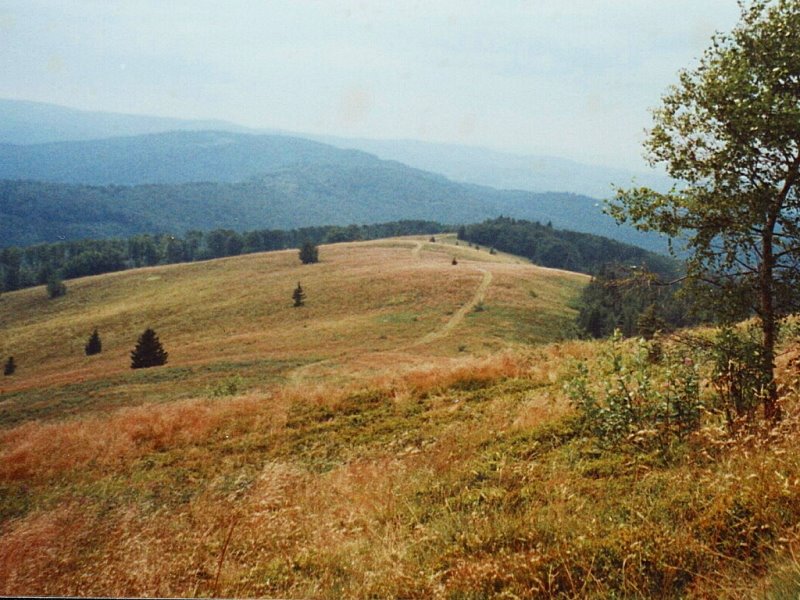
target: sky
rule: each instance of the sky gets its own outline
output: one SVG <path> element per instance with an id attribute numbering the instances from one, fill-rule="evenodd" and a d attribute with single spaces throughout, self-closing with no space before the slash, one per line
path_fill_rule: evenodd
<path id="1" fill-rule="evenodd" d="M 414 139 L 478 146 L 520 154 L 547 154 L 595 164 L 638 170 L 646 168 L 641 146 L 651 113 L 681 68 L 694 66 L 715 31 L 729 31 L 739 18 L 736 0 L 341 0 L 219 1 L 149 0 L 0 0 L 0 97 L 48 102 L 83 109 L 185 118 L 222 119 L 252 127 L 348 137 Z"/>

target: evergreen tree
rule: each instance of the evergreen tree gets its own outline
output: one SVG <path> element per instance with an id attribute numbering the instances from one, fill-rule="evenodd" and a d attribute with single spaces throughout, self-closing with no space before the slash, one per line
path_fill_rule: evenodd
<path id="1" fill-rule="evenodd" d="M 299 307 L 304 305 L 305 293 L 301 286 L 299 282 L 293 293 L 294 307 Z"/>
<path id="2" fill-rule="evenodd" d="M 315 245 L 310 242 L 305 242 L 301 248 L 299 252 L 299 257 L 302 263 L 305 264 L 315 263 L 319 262 L 318 253 L 318 249 Z"/>
<path id="3" fill-rule="evenodd" d="M 57 274 L 53 274 L 48 278 L 47 285 L 46 290 L 47 288 L 48 298 L 53 299 L 65 295 L 67 290 L 65 285 L 61 279 Z"/>
<path id="4" fill-rule="evenodd" d="M 134 349 L 131 353 L 131 369 L 143 368 L 147 368 L 166 364 L 168 355 L 165 351 L 154 330 L 148 327 L 140 336 Z"/>
<path id="5" fill-rule="evenodd" d="M 7 376 L 13 375 L 16 369 L 16 365 L 13 356 L 9 356 L 9 357 L 5 364 L 4 369 L 4 375 Z"/>
<path id="6" fill-rule="evenodd" d="M 95 328 L 88 341 L 85 347 L 85 353 L 87 356 L 101 353 L 102 349 L 102 345 L 99 334 L 97 329 Z"/>

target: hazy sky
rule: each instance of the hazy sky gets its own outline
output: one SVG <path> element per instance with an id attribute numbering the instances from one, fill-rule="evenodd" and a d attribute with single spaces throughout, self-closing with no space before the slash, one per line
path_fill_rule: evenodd
<path id="1" fill-rule="evenodd" d="M 220 118 L 251 126 L 356 137 L 421 139 L 469 144 L 520 153 L 542 153 L 613 166 L 642 168 L 641 143 L 650 112 L 680 68 L 694 64 L 716 30 L 729 30 L 739 18 L 735 0 L 496 0 L 360 1 L 290 0 L 276 1 L 80 0 L 44 2 L 0 0 L 0 97 L 51 102 L 80 108 L 188 118 Z"/>

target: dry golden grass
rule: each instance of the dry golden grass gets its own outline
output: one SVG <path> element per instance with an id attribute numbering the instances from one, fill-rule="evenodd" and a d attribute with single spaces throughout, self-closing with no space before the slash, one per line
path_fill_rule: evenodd
<path id="1" fill-rule="evenodd" d="M 559 334 L 553 323 L 567 322 L 572 313 L 564 301 L 576 295 L 587 278 L 579 275 L 563 276 L 527 264 L 510 264 L 507 257 L 497 256 L 497 262 L 472 262 L 465 257 L 457 267 L 450 264 L 450 252 L 417 238 L 365 243 L 343 244 L 322 247 L 320 264 L 301 265 L 294 250 L 237 257 L 201 263 L 151 268 L 69 281 L 67 296 L 49 301 L 40 287 L 0 296 L 1 355 L 14 355 L 19 368 L 14 376 L 0 379 L 0 406 L 10 415 L 21 409 L 22 418 L 47 418 L 51 406 L 57 405 L 54 415 L 80 414 L 85 409 L 191 397 L 226 376 L 240 374 L 249 389 L 265 389 L 291 375 L 303 363 L 319 363 L 349 376 L 349 363 L 371 355 L 372 368 L 392 369 L 397 361 L 417 363 L 455 355 L 495 349 L 507 341 L 543 342 Z M 168 373 L 133 373 L 129 368 L 129 353 L 144 328 L 154 327 L 169 353 Z M 498 279 L 485 291 L 492 308 L 455 321 L 458 311 L 470 307 L 487 272 Z M 84 357 L 83 346 L 94 326 L 99 329 L 103 343 L 102 355 Z M 513 312 L 537 314 L 537 325 L 512 329 L 507 316 Z M 292 308 L 291 293 L 299 280 L 308 294 L 306 307 Z M 515 296 L 507 287 L 535 285 L 544 292 L 535 299 L 524 290 Z M 497 286 L 505 290 L 501 296 L 492 296 Z M 498 334 L 487 334 L 497 324 Z"/>
<path id="2" fill-rule="evenodd" d="M 771 594 L 776 584 L 764 575 L 773 563 L 792 576 L 791 550 L 800 544 L 795 525 L 800 514 L 800 461 L 793 449 L 800 440 L 797 405 L 790 399 L 782 428 L 732 441 L 710 430 L 697 437 L 692 455 L 671 465 L 623 453 L 598 456 L 572 431 L 562 387 L 569 359 L 594 359 L 601 343 L 567 342 L 479 357 L 454 357 L 430 367 L 408 365 L 348 382 L 291 383 L 268 394 L 147 405 L 63 422 L 24 424 L 2 433 L 0 487 L 6 496 L 0 542 L 0 593 L 326 598 L 581 597 L 674 597 L 749 597 L 758 589 Z"/>
<path id="3" fill-rule="evenodd" d="M 323 247 L 321 264 L 303 268 L 289 252 L 138 271 L 71 282 L 66 299 L 48 303 L 40 289 L 2 296 L 0 324 L 20 364 L 20 373 L 2 384 L 0 441 L 0 594 L 35 594 L 315 598 L 740 597 L 797 597 L 800 543 L 800 418 L 793 350 L 782 356 L 780 370 L 787 416 L 781 427 L 733 439 L 711 425 L 692 438 L 673 462 L 622 451 L 601 452 L 581 434 L 563 390 L 573 360 L 596 361 L 604 342 L 554 341 L 556 325 L 570 316 L 565 303 L 586 279 L 539 269 L 515 258 L 462 247 L 445 237 L 432 244 L 421 238 Z M 126 357 L 140 328 L 154 325 L 171 354 L 167 367 L 130 374 Z M 100 357 L 84 358 L 81 347 L 94 325 L 100 328 L 105 350 Z M 291 309 L 291 291 L 299 278 L 309 293 L 308 308 Z M 223 396 L 210 392 L 233 375 L 240 375 Z"/>

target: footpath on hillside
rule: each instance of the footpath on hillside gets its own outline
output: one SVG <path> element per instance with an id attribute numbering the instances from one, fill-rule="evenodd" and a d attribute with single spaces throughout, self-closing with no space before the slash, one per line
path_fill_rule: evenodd
<path id="1" fill-rule="evenodd" d="M 456 327 L 462 323 L 468 313 L 481 303 L 485 298 L 486 293 L 492 282 L 493 276 L 491 272 L 481 267 L 475 266 L 474 269 L 483 275 L 481 282 L 470 299 L 459 308 L 444 325 L 437 329 L 428 333 L 416 340 L 399 346 L 395 351 L 402 351 L 425 345 L 441 339 L 449 335 Z M 332 363 L 337 359 L 331 358 L 305 365 L 294 370 L 290 377 L 291 381 L 298 382 L 311 371 L 324 365 Z M 422 260 L 421 253 L 426 243 L 419 241 L 415 241 L 411 252 L 413 259 Z"/>

